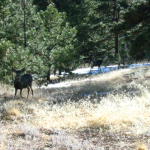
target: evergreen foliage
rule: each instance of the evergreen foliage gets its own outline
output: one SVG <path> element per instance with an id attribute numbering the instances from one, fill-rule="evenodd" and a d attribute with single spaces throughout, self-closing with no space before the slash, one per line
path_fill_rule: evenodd
<path id="1" fill-rule="evenodd" d="M 69 73 L 78 66 L 83 63 L 88 63 L 90 64 L 94 61 L 99 61 L 103 60 L 103 64 L 110 64 L 115 63 L 119 64 L 127 62 L 147 59 L 148 61 L 150 58 L 150 49 L 149 51 L 150 43 L 150 1 L 148 0 L 102 0 L 34 0 L 0 0 L 0 71 L 0 79 L 6 82 L 12 82 L 12 68 L 20 69 L 25 67 L 27 72 L 38 75 L 38 77 L 43 77 L 49 79 L 50 73 L 57 72 L 60 74 L 64 71 Z"/>

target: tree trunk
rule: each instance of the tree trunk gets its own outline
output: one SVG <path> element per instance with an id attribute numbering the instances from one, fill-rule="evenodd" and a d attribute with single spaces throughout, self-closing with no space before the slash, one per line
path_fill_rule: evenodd
<path id="1" fill-rule="evenodd" d="M 59 67 L 59 75 L 61 75 L 62 71 Z"/>
<path id="2" fill-rule="evenodd" d="M 51 81 L 50 76 L 51 75 L 50 68 L 47 73 L 47 81 L 50 82 Z"/>
<path id="3" fill-rule="evenodd" d="M 119 50 L 119 35 L 116 31 L 115 33 L 115 40 L 114 38 L 115 46 L 115 57 L 118 57 L 118 69 L 120 66 L 121 58 Z M 116 7 L 118 7 L 117 4 L 117 0 L 113 0 L 114 10 L 113 14 L 113 18 L 114 22 L 118 23 L 119 21 L 120 16 L 120 12 L 119 8 Z"/>
<path id="4" fill-rule="evenodd" d="M 115 33 L 115 56 L 117 56 L 119 52 L 119 37 L 117 33 Z"/>
<path id="5" fill-rule="evenodd" d="M 24 37 L 24 48 L 28 47 L 27 46 L 27 40 L 26 29 L 27 31 L 26 26 L 26 0 L 23 0 L 23 9 L 24 19 L 23 23 Z"/>

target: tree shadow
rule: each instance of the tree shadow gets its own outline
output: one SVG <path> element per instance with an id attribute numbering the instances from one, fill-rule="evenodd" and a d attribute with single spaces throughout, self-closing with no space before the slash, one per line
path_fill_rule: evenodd
<path id="1" fill-rule="evenodd" d="M 7 102 L 21 100 L 30 100 L 24 97 L 17 96 L 15 97 L 12 95 L 8 95 L 2 94 L 4 95 L 0 95 L 0 103 L 3 104 Z"/>

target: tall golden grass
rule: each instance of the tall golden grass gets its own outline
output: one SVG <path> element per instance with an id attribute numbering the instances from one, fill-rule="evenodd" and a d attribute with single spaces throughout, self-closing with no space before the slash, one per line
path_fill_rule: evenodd
<path id="1" fill-rule="evenodd" d="M 137 69 L 127 69 L 116 71 L 106 74 L 94 76 L 83 79 L 79 79 L 75 81 L 71 81 L 71 86 L 69 87 L 50 90 L 34 89 L 36 94 L 36 98 L 30 99 L 22 99 L 18 98 L 16 99 L 10 98 L 5 101 L 3 95 L 6 97 L 13 93 L 13 89 L 7 86 L 1 85 L 0 100 L 1 106 L 0 113 L 1 119 L 7 123 L 8 128 L 4 128 L 3 133 L 8 134 L 14 127 L 22 124 L 26 124 L 31 125 L 39 129 L 44 128 L 54 130 L 66 130 L 72 132 L 80 131 L 80 129 L 92 128 L 104 130 L 114 133 L 118 132 L 122 132 L 132 136 L 146 135 L 149 134 L 150 128 L 150 91 L 149 93 L 150 85 L 150 80 L 149 78 L 150 72 L 148 68 L 139 68 Z M 67 93 L 71 98 L 71 94 L 78 96 L 79 93 L 89 93 L 89 95 L 80 99 L 76 100 L 68 99 L 64 100 Z M 13 120 L 9 123 L 7 119 L 5 120 L 5 116 L 13 116 Z M 102 91 L 106 91 L 108 94 L 102 97 L 100 93 Z M 31 130 L 34 131 L 33 135 L 37 135 L 38 131 L 34 130 L 32 126 Z M 100 95 L 93 96 L 91 94 L 98 91 Z M 61 102 L 57 102 L 57 95 L 59 95 L 59 99 L 63 99 Z M 0 141 L 0 143 L 2 146 L 4 142 Z M 51 103 L 55 99 L 55 104 Z M 55 97 L 53 97 L 53 93 L 55 92 Z M 46 97 L 45 93 L 50 96 Z M 25 130 L 30 130 L 30 127 L 29 128 Z M 113 91 L 109 93 L 109 90 Z M 24 135 L 21 130 L 22 135 Z"/>

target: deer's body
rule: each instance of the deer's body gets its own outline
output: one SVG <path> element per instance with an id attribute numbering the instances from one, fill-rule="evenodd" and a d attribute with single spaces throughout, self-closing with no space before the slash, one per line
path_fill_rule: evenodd
<path id="1" fill-rule="evenodd" d="M 95 66 L 98 66 L 99 69 L 100 67 L 103 62 L 103 60 L 96 60 L 92 61 L 91 69 L 92 68 Z"/>
<path id="2" fill-rule="evenodd" d="M 25 87 L 26 88 L 28 89 L 28 93 L 27 98 L 28 98 L 30 90 L 31 90 L 33 96 L 32 81 L 33 81 L 32 76 L 31 74 L 23 74 L 22 76 L 22 74 L 24 71 L 24 69 L 21 70 L 13 70 L 16 74 L 16 76 L 14 81 L 15 93 L 15 97 L 17 95 L 17 91 L 19 88 L 20 92 L 20 96 L 22 97 L 22 91 Z"/>

